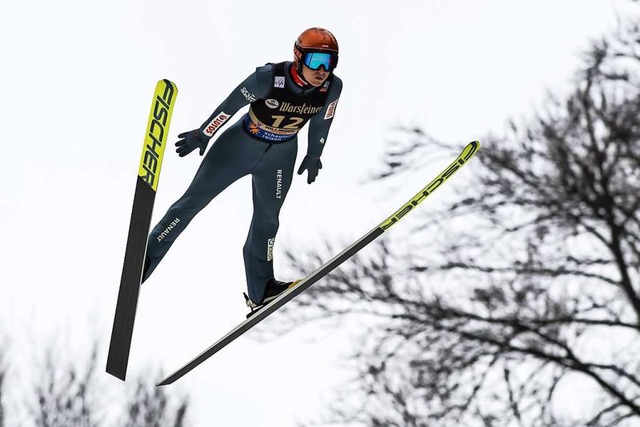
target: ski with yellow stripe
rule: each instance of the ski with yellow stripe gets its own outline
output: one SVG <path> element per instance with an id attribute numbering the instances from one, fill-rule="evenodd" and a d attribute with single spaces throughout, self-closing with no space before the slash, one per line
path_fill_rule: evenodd
<path id="1" fill-rule="evenodd" d="M 399 209 L 373 229 L 337 255 L 304 278 L 294 283 L 275 299 L 257 311 L 214 344 L 184 366 L 161 381 L 158 386 L 171 384 L 186 374 L 249 330 L 320 279 L 324 277 L 341 264 L 350 258 L 397 223 L 459 170 L 476 154 L 480 147 L 479 141 L 473 141 L 464 148 L 456 160 Z"/>
<path id="2" fill-rule="evenodd" d="M 178 91 L 175 84 L 165 79 L 157 82 L 149 116 L 137 178 L 126 249 L 107 362 L 106 371 L 124 381 L 126 376 L 134 323 L 150 224 L 169 127 Z"/>

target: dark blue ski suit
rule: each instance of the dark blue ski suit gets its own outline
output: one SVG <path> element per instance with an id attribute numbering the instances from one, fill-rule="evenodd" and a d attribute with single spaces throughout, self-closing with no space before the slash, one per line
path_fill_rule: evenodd
<path id="1" fill-rule="evenodd" d="M 309 120 L 308 149 L 302 167 L 309 163 L 321 168 L 320 157 L 325 145 L 342 87 L 342 81 L 332 73 L 320 87 L 303 86 L 290 62 L 261 66 L 238 86 L 199 129 L 193 130 L 204 142 L 203 151 L 207 141 L 242 107 L 251 104 L 248 113 L 221 134 L 204 158 L 192 182 L 182 197 L 172 205 L 150 234 L 147 249 L 147 256 L 143 281 L 149 277 L 179 235 L 200 210 L 228 186 L 243 176 L 252 174 L 253 216 L 243 252 L 249 297 L 256 303 L 262 302 L 267 281 L 273 277 L 273 248 L 279 224 L 279 213 L 291 184 L 297 152 L 297 134 Z M 309 183 L 316 179 L 309 167 Z"/>

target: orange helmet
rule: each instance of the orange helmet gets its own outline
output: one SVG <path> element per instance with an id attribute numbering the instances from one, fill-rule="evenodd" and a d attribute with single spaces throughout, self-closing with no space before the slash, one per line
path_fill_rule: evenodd
<path id="1" fill-rule="evenodd" d="M 315 27 L 306 30 L 299 36 L 294 45 L 294 63 L 298 72 L 301 72 L 303 64 L 314 70 L 324 66 L 326 71 L 332 71 L 337 67 L 339 49 L 337 40 L 331 32 L 323 28 Z"/>

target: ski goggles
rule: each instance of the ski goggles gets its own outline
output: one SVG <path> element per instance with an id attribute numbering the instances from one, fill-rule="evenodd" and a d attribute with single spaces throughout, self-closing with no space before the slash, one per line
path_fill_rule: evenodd
<path id="1" fill-rule="evenodd" d="M 303 55 L 303 64 L 312 70 L 318 70 L 322 67 L 324 67 L 325 71 L 332 71 L 337 65 L 338 59 L 338 55 L 324 52 L 310 52 Z"/>

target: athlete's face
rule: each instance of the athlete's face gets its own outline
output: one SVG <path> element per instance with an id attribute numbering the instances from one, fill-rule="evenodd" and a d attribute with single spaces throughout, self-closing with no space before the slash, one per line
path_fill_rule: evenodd
<path id="1" fill-rule="evenodd" d="M 322 85 L 329 76 L 330 73 L 321 68 L 317 70 L 313 70 L 304 65 L 303 65 L 302 69 L 302 73 L 305 80 L 313 86 L 318 87 Z"/>

